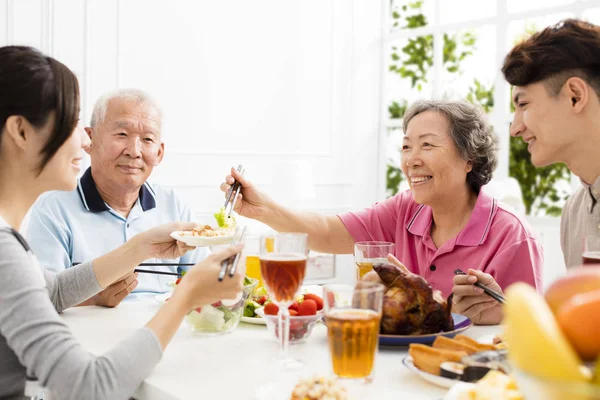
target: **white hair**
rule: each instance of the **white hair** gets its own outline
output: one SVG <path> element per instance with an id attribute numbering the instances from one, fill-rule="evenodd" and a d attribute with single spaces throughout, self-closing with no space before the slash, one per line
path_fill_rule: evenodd
<path id="1" fill-rule="evenodd" d="M 136 102 L 138 104 L 142 104 L 147 105 L 156 110 L 159 115 L 161 125 L 162 123 L 162 112 L 157 102 L 147 93 L 138 89 L 127 88 L 125 89 L 120 89 L 106 93 L 99 97 L 94 106 L 91 117 L 90 126 L 93 128 L 104 121 L 110 100 L 117 99 L 127 100 Z"/>

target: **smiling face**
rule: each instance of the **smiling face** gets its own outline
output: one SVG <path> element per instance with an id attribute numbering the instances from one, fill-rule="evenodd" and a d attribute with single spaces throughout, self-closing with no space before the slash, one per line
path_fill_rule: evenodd
<path id="1" fill-rule="evenodd" d="M 401 157 L 401 168 L 409 182 L 414 200 L 418 203 L 433 206 L 446 202 L 458 191 L 471 191 L 466 180 L 467 173 L 471 171 L 471 164 L 461 157 L 455 144 L 449 133 L 450 125 L 448 119 L 442 114 L 436 111 L 430 110 L 421 113 L 412 118 L 408 124 L 403 141 Z"/>
<path id="2" fill-rule="evenodd" d="M 86 128 L 92 140 L 90 152 L 92 169 L 94 173 L 94 179 L 106 181 L 114 185 L 129 189 L 136 190 L 143 185 L 150 175 L 154 167 L 160 164 L 164 153 L 164 145 L 161 141 L 161 124 L 159 112 L 150 105 L 132 100 L 115 98 L 108 102 L 105 118 L 92 128 Z"/>
<path id="3" fill-rule="evenodd" d="M 80 171 L 80 164 L 83 154 L 82 150 L 89 145 L 90 141 L 82 126 L 78 123 L 71 135 L 48 162 L 40 174 L 37 179 L 45 186 L 43 191 L 50 190 L 62 190 L 69 191 L 74 190 L 77 186 L 77 178 Z"/>
<path id="4" fill-rule="evenodd" d="M 560 161 L 564 161 L 562 157 L 574 139 L 574 129 L 577 124 L 571 111 L 572 107 L 572 100 L 562 89 L 557 96 L 551 96 L 543 83 L 534 83 L 523 87 L 515 86 L 513 90 L 513 101 L 515 108 L 514 118 L 510 128 L 510 134 L 514 137 L 521 137 L 528 145 L 528 150 L 531 155 L 531 162 L 538 167 L 545 166 Z"/>

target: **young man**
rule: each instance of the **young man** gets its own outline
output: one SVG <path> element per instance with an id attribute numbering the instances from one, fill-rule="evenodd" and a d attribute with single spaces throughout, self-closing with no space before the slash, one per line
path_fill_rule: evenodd
<path id="1" fill-rule="evenodd" d="M 506 57 L 502 71 L 506 79 L 513 87 L 512 98 L 516 110 L 510 130 L 511 136 L 520 137 L 527 143 L 532 162 L 537 168 L 558 162 L 564 162 L 574 174 L 581 179 L 582 185 L 570 198 L 564 208 L 561 221 L 561 244 L 567 268 L 582 264 L 583 240 L 588 235 L 600 235 L 600 207 L 597 203 L 600 197 L 600 27 L 580 20 L 568 19 L 555 26 L 549 27 L 514 47 Z"/>

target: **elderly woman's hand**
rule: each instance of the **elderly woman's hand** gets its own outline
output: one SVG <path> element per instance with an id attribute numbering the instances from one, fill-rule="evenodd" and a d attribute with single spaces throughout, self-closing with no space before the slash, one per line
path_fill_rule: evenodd
<path id="1" fill-rule="evenodd" d="M 453 279 L 453 306 L 452 311 L 466 316 L 472 320 L 474 324 L 485 325 L 499 324 L 503 318 L 502 305 L 488 295 L 480 288 L 473 285 L 478 281 L 487 287 L 501 294 L 502 290 L 498 284 L 491 275 L 478 270 L 469 269 L 467 275 L 456 275 Z"/>
<path id="2" fill-rule="evenodd" d="M 221 183 L 220 188 L 225 194 L 226 198 L 229 190 L 234 181 L 235 180 L 241 183 L 242 187 L 236 201 L 234 211 L 243 216 L 248 218 L 260 220 L 267 214 L 270 208 L 269 204 L 272 203 L 271 199 L 265 194 L 260 191 L 247 179 L 238 173 L 236 169 L 232 168 L 230 174 L 225 177 L 225 182 Z M 230 201 L 234 201 L 233 197 Z"/>

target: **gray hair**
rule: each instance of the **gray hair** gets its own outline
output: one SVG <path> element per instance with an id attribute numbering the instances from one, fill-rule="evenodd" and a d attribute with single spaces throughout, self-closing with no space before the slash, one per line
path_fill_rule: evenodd
<path id="1" fill-rule="evenodd" d="M 417 115 L 430 110 L 439 112 L 448 119 L 450 126 L 449 133 L 455 144 L 461 157 L 472 164 L 472 169 L 467 175 L 467 181 L 473 191 L 478 194 L 482 186 L 489 182 L 497 165 L 498 140 L 491 126 L 487 123 L 484 113 L 477 107 L 465 101 L 446 100 L 442 101 L 433 100 L 415 102 L 404 114 L 403 129 L 405 133 L 410 122 Z"/>
<path id="2" fill-rule="evenodd" d="M 156 101 L 147 93 L 141 90 L 128 88 L 126 89 L 120 89 L 103 94 L 96 102 L 93 109 L 91 118 L 90 125 L 93 128 L 104 121 L 110 100 L 117 99 L 129 100 L 140 104 L 147 105 L 154 109 L 158 112 L 161 123 L 162 123 L 162 112 Z"/>

